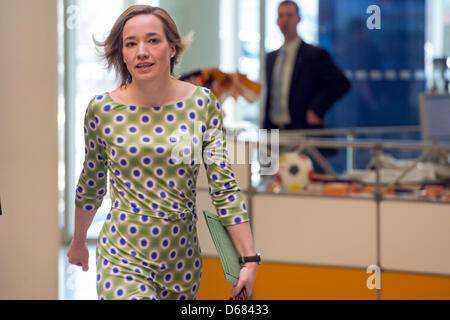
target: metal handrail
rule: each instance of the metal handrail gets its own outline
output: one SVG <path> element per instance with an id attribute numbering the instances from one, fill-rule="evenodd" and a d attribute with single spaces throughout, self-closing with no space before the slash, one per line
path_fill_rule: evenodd
<path id="1" fill-rule="evenodd" d="M 280 136 L 305 136 L 312 135 L 310 136 L 327 135 L 347 135 L 370 134 L 397 133 L 402 133 L 421 132 L 421 126 L 393 126 L 391 127 L 362 127 L 344 128 L 322 129 L 293 130 L 280 130 Z"/>
<path id="2" fill-rule="evenodd" d="M 300 138 L 281 141 L 283 140 L 280 136 L 280 145 L 285 146 L 297 146 L 301 145 L 314 147 L 343 148 L 355 148 L 370 149 L 379 147 L 382 149 L 391 149 L 414 150 L 426 150 L 445 151 L 450 152 L 450 145 L 446 144 L 435 144 L 424 142 L 392 142 L 384 140 L 375 140 L 371 141 L 357 140 L 349 141 L 323 140 L 307 138 Z M 271 144 L 269 139 L 267 145 Z"/>
<path id="3" fill-rule="evenodd" d="M 376 159 L 376 171 L 377 183 L 376 181 L 377 190 L 375 193 L 376 197 L 381 197 L 381 193 L 379 189 L 380 181 L 380 170 L 381 166 L 380 159 L 383 150 L 417 150 L 424 153 L 407 168 L 404 171 L 394 182 L 389 185 L 389 190 L 420 161 L 422 161 L 432 156 L 438 156 L 448 164 L 449 162 L 448 154 L 450 154 L 450 144 L 435 144 L 421 141 L 413 142 L 395 142 L 383 140 L 363 141 L 365 140 L 342 141 L 319 139 L 314 139 L 303 137 L 292 137 L 288 139 L 282 139 L 280 136 L 279 146 L 292 147 L 296 147 L 295 149 L 300 152 L 305 149 L 310 151 L 311 155 L 326 172 L 330 175 L 336 177 L 337 175 L 333 168 L 329 164 L 327 160 L 322 156 L 317 148 L 356 149 L 371 149 L 375 151 Z M 259 141 L 259 144 L 266 148 L 270 148 L 271 144 L 271 138 L 266 141 Z M 347 167 L 347 171 L 353 170 L 353 161 Z"/>
<path id="4" fill-rule="evenodd" d="M 293 147 L 300 152 L 305 149 L 309 150 L 312 154 L 312 156 L 327 173 L 333 176 L 337 175 L 326 159 L 321 154 L 319 148 L 325 148 L 346 149 L 347 153 L 347 171 L 353 170 L 355 161 L 354 149 L 373 149 L 378 160 L 384 150 L 411 150 L 422 151 L 423 155 L 420 159 L 434 155 L 442 159 L 449 164 L 450 144 L 444 143 L 434 143 L 422 140 L 416 141 L 409 141 L 378 139 L 355 139 L 356 134 L 381 133 L 409 133 L 420 130 L 420 126 L 406 126 L 404 127 L 351 128 L 333 129 L 302 130 L 294 131 L 268 131 L 264 139 L 260 139 L 258 135 L 252 135 L 250 131 L 245 135 L 239 135 L 238 140 L 251 143 L 270 150 L 272 143 L 271 134 L 278 135 L 277 143 L 279 147 Z M 343 134 L 347 135 L 347 140 L 330 139 L 329 137 L 323 138 L 317 137 L 321 135 L 330 135 Z M 379 175 L 379 171 L 377 167 L 377 176 Z M 307 137 L 311 135 L 314 137 Z"/>

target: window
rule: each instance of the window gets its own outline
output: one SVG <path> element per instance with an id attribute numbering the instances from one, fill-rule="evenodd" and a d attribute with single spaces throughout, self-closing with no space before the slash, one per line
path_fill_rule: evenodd
<path id="1" fill-rule="evenodd" d="M 297 29 L 299 34 L 306 42 L 317 45 L 318 43 L 318 36 L 319 0 L 309 0 L 300 2 L 300 14 L 302 19 Z M 278 0 L 266 0 L 266 10 L 265 20 L 266 28 L 265 47 L 268 52 L 278 49 L 283 43 L 283 37 L 277 25 L 278 4 L 282 1 Z"/>
<path id="2" fill-rule="evenodd" d="M 98 56 L 92 37 L 99 41 L 103 41 L 119 15 L 129 6 L 135 4 L 159 5 L 159 1 L 139 1 L 119 0 L 115 1 L 101 0 L 92 1 L 86 0 L 61 0 L 58 2 L 59 8 L 59 39 L 66 39 L 59 42 L 59 66 L 58 70 L 60 75 L 58 120 L 60 133 L 60 164 L 59 168 L 60 176 L 59 188 L 60 192 L 60 226 L 63 230 L 63 239 L 66 243 L 72 238 L 73 232 L 75 187 L 82 169 L 84 158 L 84 148 L 83 121 L 88 102 L 98 93 L 108 91 L 119 86 L 115 79 L 115 73 L 106 71 L 106 65 Z M 93 239 L 97 237 L 110 205 L 109 191 L 105 196 L 102 206 L 98 211 L 88 233 L 88 238 Z M 61 150 L 65 150 L 65 156 Z M 66 176 L 63 180 L 65 171 Z"/>
<path id="3" fill-rule="evenodd" d="M 220 47 L 221 45 L 220 68 L 222 71 L 232 73 L 238 71 L 242 74 L 246 74 L 249 80 L 260 82 L 260 0 L 254 0 L 240 1 L 220 0 Z M 226 115 L 224 122 L 225 126 L 230 128 L 234 127 L 247 126 L 251 123 L 256 126 L 257 121 L 259 106 L 258 102 L 250 104 L 242 98 L 238 98 L 237 102 L 230 98 L 223 103 L 223 108 Z"/>
<path id="4" fill-rule="evenodd" d="M 166 8 L 172 8 L 171 13 L 176 21 L 180 20 L 179 28 L 189 22 L 182 11 L 183 17 L 178 17 L 180 4 L 173 0 L 155 1 L 123 0 L 112 1 L 104 0 L 59 0 L 59 38 L 66 40 L 59 43 L 59 63 L 60 85 L 59 103 L 60 157 L 60 226 L 63 231 L 63 240 L 68 243 L 72 237 L 73 232 L 75 187 L 79 177 L 84 159 L 84 144 L 83 127 L 84 113 L 88 103 L 95 94 L 111 90 L 117 86 L 114 72 L 106 72 L 106 66 L 97 55 L 92 37 L 102 42 L 117 18 L 128 6 L 135 4 L 161 5 Z M 248 0 L 244 1 L 232 0 L 214 0 L 218 2 L 219 13 L 220 69 L 226 72 L 239 72 L 247 75 L 250 80 L 262 82 L 261 62 L 266 51 L 277 49 L 282 44 L 282 36 L 276 24 L 276 20 L 278 0 Z M 258 102 L 251 104 L 240 97 L 236 103 L 231 97 L 223 105 L 225 113 L 225 127 L 257 127 L 260 106 L 263 96 Z M 317 42 L 318 34 L 317 20 L 318 0 L 311 0 L 302 4 L 302 22 L 299 27 L 302 37 L 313 43 Z M 98 211 L 88 233 L 88 238 L 96 239 L 111 203 L 108 192 L 101 207 Z M 267 13 L 262 26 L 260 22 L 263 12 Z M 195 7 L 195 14 L 202 14 L 201 8 Z M 264 27 L 266 34 L 265 40 L 260 38 Z M 183 35 L 186 30 L 179 30 Z"/>

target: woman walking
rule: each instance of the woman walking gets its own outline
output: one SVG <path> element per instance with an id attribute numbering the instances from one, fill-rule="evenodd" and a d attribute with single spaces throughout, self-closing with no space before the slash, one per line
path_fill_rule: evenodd
<path id="1" fill-rule="evenodd" d="M 199 290 L 202 271 L 202 262 L 196 227 L 197 215 L 195 203 L 195 188 L 200 162 L 195 160 L 200 149 L 208 179 L 210 195 L 223 225 L 227 228 L 239 254 L 243 256 L 255 256 L 248 215 L 242 195 L 226 157 L 222 110 L 214 94 L 207 89 L 174 79 L 173 70 L 187 46 L 181 38 L 174 22 L 166 11 L 158 7 L 139 5 L 130 7 L 118 18 L 105 42 L 95 44 L 104 47 L 104 58 L 118 74 L 121 84 L 116 90 L 97 95 L 91 100 L 86 110 L 84 126 L 85 142 L 85 159 L 76 190 L 75 232 L 68 254 L 69 262 L 87 270 L 88 252 L 86 244 L 87 231 L 106 193 L 108 173 L 112 205 L 99 236 L 97 244 L 97 291 L 99 299 L 195 299 Z M 257 262 L 246 262 L 242 266 L 238 285 L 232 287 L 231 296 L 237 296 L 244 286 L 251 296 L 256 275 Z"/>

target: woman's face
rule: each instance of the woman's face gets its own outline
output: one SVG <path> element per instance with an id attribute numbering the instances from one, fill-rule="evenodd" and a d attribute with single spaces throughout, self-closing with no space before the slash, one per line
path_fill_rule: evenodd
<path id="1" fill-rule="evenodd" d="M 156 16 L 149 14 L 141 14 L 130 19 L 126 22 L 123 32 L 123 46 L 122 50 L 124 60 L 131 75 L 133 80 L 154 80 L 163 77 L 170 77 L 170 61 L 176 52 L 174 46 L 169 43 L 166 37 L 161 20 Z"/>

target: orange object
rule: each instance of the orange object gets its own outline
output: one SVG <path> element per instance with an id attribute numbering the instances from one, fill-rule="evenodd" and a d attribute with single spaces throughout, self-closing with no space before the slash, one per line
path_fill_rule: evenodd
<path id="1" fill-rule="evenodd" d="M 346 183 L 326 183 L 322 190 L 322 194 L 327 195 L 346 195 L 350 193 L 350 184 Z"/>
<path id="2" fill-rule="evenodd" d="M 450 190 L 444 190 L 441 200 L 442 201 L 446 202 L 450 202 Z"/>
<path id="3" fill-rule="evenodd" d="M 354 194 L 355 193 L 360 193 L 362 189 L 362 184 L 357 182 L 354 182 L 350 184 L 349 188 L 349 192 Z"/>
<path id="4" fill-rule="evenodd" d="M 376 190 L 376 185 L 366 185 L 364 188 L 360 187 L 360 193 L 369 194 L 375 194 Z M 386 191 L 387 187 L 385 186 L 380 186 L 380 191 L 383 195 L 388 197 L 393 196 L 395 195 L 395 191 L 391 189 L 390 191 Z"/>
<path id="5" fill-rule="evenodd" d="M 183 76 L 179 79 L 190 82 L 196 85 L 201 85 L 210 89 L 217 98 L 220 104 L 221 104 L 230 96 L 237 100 L 239 96 L 241 96 L 250 103 L 256 102 L 261 92 L 262 88 L 261 84 L 248 79 L 246 75 L 240 74 L 239 72 L 231 73 L 226 73 L 215 67 L 211 67 L 196 71 L 187 75 Z"/>
<path id="6" fill-rule="evenodd" d="M 272 182 L 267 184 L 266 189 L 267 192 L 280 193 L 281 189 L 281 184 L 278 182 Z"/>
<path id="7" fill-rule="evenodd" d="M 310 180 L 321 181 L 335 181 L 336 179 L 336 178 L 329 175 L 322 174 L 316 173 L 311 171 L 309 174 L 309 178 Z"/>
<path id="8" fill-rule="evenodd" d="M 424 197 L 430 200 L 435 200 L 439 198 L 444 192 L 444 187 L 440 186 L 425 186 L 424 191 Z"/>
<path id="9" fill-rule="evenodd" d="M 366 185 L 363 190 L 362 192 L 365 193 L 374 193 L 376 189 L 376 186 L 374 185 Z"/>

